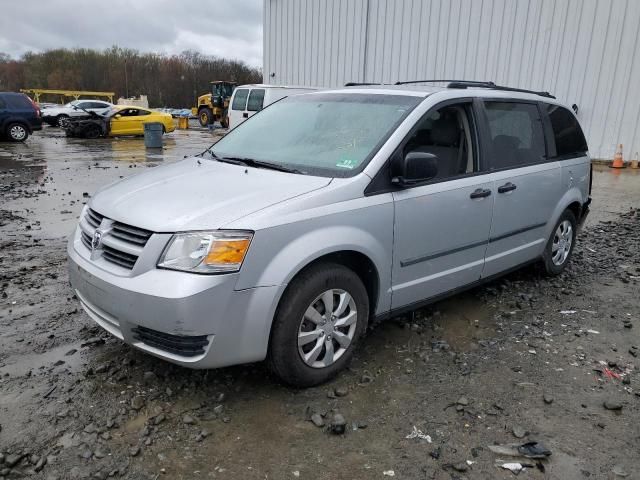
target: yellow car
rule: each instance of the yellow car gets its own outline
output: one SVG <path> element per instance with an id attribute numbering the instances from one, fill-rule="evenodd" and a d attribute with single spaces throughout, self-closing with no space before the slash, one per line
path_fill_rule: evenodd
<path id="1" fill-rule="evenodd" d="M 113 136 L 140 135 L 144 135 L 144 124 L 150 122 L 158 122 L 164 124 L 163 133 L 173 132 L 175 128 L 174 120 L 170 114 L 140 107 L 136 107 L 123 105 L 116 105 L 106 114 L 110 119 L 108 135 Z"/>

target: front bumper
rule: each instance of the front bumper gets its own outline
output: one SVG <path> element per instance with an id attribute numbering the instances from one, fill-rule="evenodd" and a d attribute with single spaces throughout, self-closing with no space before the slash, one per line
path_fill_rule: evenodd
<path id="1" fill-rule="evenodd" d="M 141 350 L 174 363 L 193 368 L 214 368 L 263 360 L 266 356 L 270 329 L 279 290 L 277 286 L 235 290 L 238 274 L 216 275 L 200 275 L 154 268 L 135 276 L 124 277 L 105 270 L 89 259 L 88 249 L 81 242 L 77 231 L 68 243 L 68 265 L 70 282 L 84 310 L 96 323 L 116 337 Z M 176 348 L 187 344 L 187 351 Z M 192 349 L 196 343 L 201 350 Z"/>

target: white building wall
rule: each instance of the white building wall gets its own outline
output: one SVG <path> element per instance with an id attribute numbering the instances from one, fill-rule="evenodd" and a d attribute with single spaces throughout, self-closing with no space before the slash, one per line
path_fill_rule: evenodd
<path id="1" fill-rule="evenodd" d="M 640 150 L 640 0 L 264 0 L 264 74 L 266 83 L 335 87 L 350 81 L 392 83 L 399 80 L 450 78 L 473 80 L 488 80 L 515 87 L 549 91 L 565 103 L 579 105 L 579 116 L 588 140 L 592 156 L 596 158 L 612 158 L 617 143 L 623 143 L 626 160 Z"/>

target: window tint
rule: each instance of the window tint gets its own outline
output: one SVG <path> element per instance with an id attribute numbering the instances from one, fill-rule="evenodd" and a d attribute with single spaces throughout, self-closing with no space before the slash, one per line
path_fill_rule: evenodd
<path id="1" fill-rule="evenodd" d="M 492 165 L 494 169 L 511 168 L 541 162 L 546 158 L 543 131 L 537 106 L 533 104 L 510 102 L 485 102 L 486 109 L 489 125 L 490 138 L 493 148 Z"/>
<path id="2" fill-rule="evenodd" d="M 437 174 L 435 179 L 441 179 L 459 176 L 477 171 L 474 153 L 475 153 L 472 129 L 472 117 L 470 113 L 470 104 L 450 105 L 429 113 L 418 122 L 416 130 L 410 137 L 404 148 L 404 155 L 410 152 L 415 151 L 433 154 L 437 157 Z"/>
<path id="3" fill-rule="evenodd" d="M 570 111 L 565 108 L 555 105 L 548 104 L 547 109 L 553 130 L 557 156 L 579 156 L 585 153 L 588 149 L 586 141 L 580 126 L 576 118 Z"/>
<path id="4" fill-rule="evenodd" d="M 234 99 L 232 105 L 232 110 L 244 110 L 246 106 L 249 89 L 237 89 L 235 93 Z"/>
<path id="5" fill-rule="evenodd" d="M 248 99 L 247 106 L 247 111 L 259 111 L 263 108 L 263 104 L 265 93 L 265 89 L 252 89 Z"/>
<path id="6" fill-rule="evenodd" d="M 31 109 L 33 108 L 29 100 L 26 96 L 22 95 L 8 95 L 6 98 L 6 102 L 9 108 L 25 110 L 23 109 Z"/>

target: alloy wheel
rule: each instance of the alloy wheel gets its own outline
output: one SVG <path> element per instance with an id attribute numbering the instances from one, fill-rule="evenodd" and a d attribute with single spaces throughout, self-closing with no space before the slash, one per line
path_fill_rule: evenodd
<path id="1" fill-rule="evenodd" d="M 12 125 L 9 132 L 12 139 L 17 141 L 21 141 L 25 139 L 27 134 L 26 128 L 21 125 Z"/>

